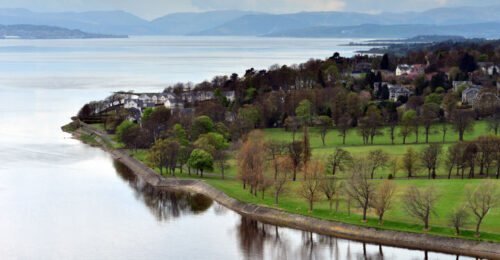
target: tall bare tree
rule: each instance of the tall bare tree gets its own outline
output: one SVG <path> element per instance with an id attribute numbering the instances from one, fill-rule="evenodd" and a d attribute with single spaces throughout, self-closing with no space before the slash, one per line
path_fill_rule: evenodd
<path id="1" fill-rule="evenodd" d="M 272 139 L 265 142 L 265 146 L 269 159 L 272 163 L 274 170 L 274 179 L 278 178 L 277 177 L 278 171 L 278 164 L 279 160 L 275 160 L 279 157 L 287 152 L 287 145 L 285 142 Z"/>
<path id="2" fill-rule="evenodd" d="M 296 141 L 292 142 L 289 146 L 289 152 L 288 154 L 293 163 L 294 168 L 293 169 L 293 181 L 297 180 L 296 179 L 297 171 L 299 168 L 302 162 L 302 155 L 303 151 L 302 146 L 302 142 Z"/>
<path id="3" fill-rule="evenodd" d="M 430 216 L 436 214 L 435 207 L 435 203 L 437 200 L 434 187 L 430 186 L 424 189 L 418 188 L 412 184 L 407 190 L 403 196 L 403 206 L 407 213 L 412 216 L 417 218 L 424 222 L 424 230 L 429 230 L 429 220 Z"/>
<path id="4" fill-rule="evenodd" d="M 329 201 L 329 204 L 330 214 L 332 214 L 332 211 L 333 201 L 335 197 L 339 191 L 339 186 L 337 180 L 333 177 L 326 177 L 322 179 L 320 187 L 321 190 Z"/>
<path id="5" fill-rule="evenodd" d="M 238 153 L 237 159 L 239 168 L 238 173 L 238 177 L 243 183 L 244 190 L 248 184 L 250 187 L 250 193 L 256 196 L 258 187 L 261 181 L 263 181 L 265 168 L 266 168 L 266 157 L 265 150 L 263 142 L 263 135 L 261 131 L 255 130 L 250 132 L 247 139 Z"/>
<path id="6" fill-rule="evenodd" d="M 358 207 L 362 208 L 363 212 L 363 217 L 362 221 L 366 223 L 366 214 L 374 195 L 375 191 L 375 184 L 369 181 L 370 170 L 371 168 L 369 164 L 366 159 L 358 158 L 355 163 L 353 163 L 351 167 L 352 173 L 351 177 L 347 180 L 346 185 L 346 192 L 349 197 L 356 203 Z"/>
<path id="7" fill-rule="evenodd" d="M 393 181 L 385 180 L 379 186 L 376 191 L 371 202 L 371 206 L 375 211 L 379 218 L 379 225 L 383 224 L 383 217 L 387 210 L 391 209 L 392 204 L 393 196 L 396 190 L 396 185 Z"/>
<path id="8" fill-rule="evenodd" d="M 466 206 L 471 210 L 473 214 L 476 219 L 476 236 L 480 236 L 479 235 L 480 226 L 484 218 L 488 213 L 491 209 L 499 205 L 500 201 L 500 195 L 497 189 L 497 184 L 490 180 L 485 180 L 473 189 L 469 186 L 466 190 Z"/>
<path id="9" fill-rule="evenodd" d="M 322 178 L 324 178 L 324 168 L 320 161 L 315 160 L 310 162 L 303 166 L 303 178 L 301 182 L 301 185 L 299 194 L 308 201 L 309 207 L 309 212 L 313 211 L 314 202 L 318 200 Z"/>
<path id="10" fill-rule="evenodd" d="M 277 169 L 275 177 L 273 183 L 275 199 L 275 204 L 279 204 L 279 198 L 280 194 L 284 192 L 290 176 L 292 175 L 294 167 L 290 157 L 286 156 L 281 156 L 274 159 L 275 162 L 272 164 L 277 166 L 276 170 Z"/>

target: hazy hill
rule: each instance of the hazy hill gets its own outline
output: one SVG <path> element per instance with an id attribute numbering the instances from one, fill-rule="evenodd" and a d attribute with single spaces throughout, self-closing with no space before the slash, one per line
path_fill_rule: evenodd
<path id="1" fill-rule="evenodd" d="M 50 26 L 30 25 L 0 25 L 0 39 L 12 38 L 27 39 L 78 39 L 101 38 L 122 38 L 127 36 L 120 36 L 99 34 L 89 33 L 83 32 L 79 30 L 73 30 L 57 27 Z"/>
<path id="2" fill-rule="evenodd" d="M 283 32 L 308 28 L 307 30 L 319 32 L 318 28 L 325 27 L 356 26 L 366 24 L 391 25 L 450 25 L 465 24 L 488 23 L 500 22 L 500 6 L 492 6 L 488 7 L 469 7 L 432 9 L 421 13 L 412 12 L 404 13 L 384 13 L 375 15 L 359 13 L 337 12 L 305 12 L 293 14 L 273 15 L 267 14 L 247 15 L 208 30 L 201 31 L 196 35 L 256 35 L 279 34 Z"/>
<path id="3" fill-rule="evenodd" d="M 383 25 L 369 24 L 354 26 L 320 26 L 301 29 L 278 32 L 264 35 L 268 37 L 307 37 L 320 38 L 324 37 L 347 38 L 405 38 L 414 37 L 420 35 L 430 34 L 439 35 L 457 35 L 467 37 L 492 38 L 500 38 L 500 23 L 483 23 L 481 24 L 449 25 L 432 25 L 418 24 L 396 25 Z"/>
<path id="4" fill-rule="evenodd" d="M 77 29 L 88 32 L 110 34 L 145 34 L 149 33 L 148 25 L 148 21 L 144 20 L 129 13 L 120 11 L 103 11 L 81 12 L 43 13 L 33 12 L 26 9 L 0 9 L 0 24 L 9 25 L 22 24 L 43 25 L 54 26 L 72 29 Z"/>
<path id="5" fill-rule="evenodd" d="M 217 11 L 198 13 L 176 13 L 167 15 L 156 19 L 150 22 L 148 28 L 156 34 L 169 35 L 184 35 L 206 30 L 227 22 L 249 14 L 255 14 L 257 13 L 243 11 L 231 10 L 226 11 Z"/>
<path id="6" fill-rule="evenodd" d="M 347 31 L 341 35 L 352 35 L 349 37 L 368 37 L 361 34 L 368 23 L 376 30 L 381 28 L 390 30 L 386 35 L 401 37 L 413 36 L 424 33 L 449 34 L 468 36 L 472 34 L 476 36 L 484 36 L 491 31 L 489 25 L 485 27 L 478 27 L 475 35 L 472 31 L 462 32 L 453 26 L 467 24 L 468 30 L 480 23 L 485 24 L 500 23 L 500 6 L 477 7 L 441 8 L 420 12 L 370 14 L 350 12 L 304 12 L 289 14 L 270 14 L 240 11 L 218 11 L 198 13 L 175 13 L 150 21 L 145 20 L 126 12 L 120 11 L 109 11 L 44 13 L 32 12 L 26 9 L 0 9 L 0 24 L 10 25 L 19 24 L 47 25 L 80 30 L 93 33 L 134 35 L 169 35 L 260 36 L 264 35 L 289 36 L 297 35 L 305 38 L 308 34 L 314 37 L 338 37 L 339 33 L 335 32 L 336 28 L 344 27 Z M 377 27 L 373 25 L 390 25 L 395 27 Z M 371 32 L 371 35 L 382 35 L 382 32 Z M 410 28 L 419 32 L 406 32 Z M 429 29 L 433 31 L 424 31 Z"/>

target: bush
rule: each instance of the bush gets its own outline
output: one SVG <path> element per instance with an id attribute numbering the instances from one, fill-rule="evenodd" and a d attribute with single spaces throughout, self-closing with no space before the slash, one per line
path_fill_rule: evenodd
<path id="1" fill-rule="evenodd" d="M 388 177 L 389 180 L 392 180 L 393 179 L 393 175 L 391 174 L 389 174 Z"/>

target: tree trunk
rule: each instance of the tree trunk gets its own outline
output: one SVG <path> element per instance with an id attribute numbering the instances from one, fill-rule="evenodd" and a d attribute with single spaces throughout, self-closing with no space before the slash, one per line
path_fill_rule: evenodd
<path id="1" fill-rule="evenodd" d="M 429 127 L 426 127 L 425 129 L 426 139 L 426 143 L 428 143 L 429 129 Z"/>
<path id="2" fill-rule="evenodd" d="M 293 177 L 293 181 L 296 181 L 296 172 L 297 170 L 295 166 L 294 168 Z"/>
<path id="3" fill-rule="evenodd" d="M 309 201 L 309 211 L 312 212 L 313 210 L 313 201 L 311 198 Z"/>
<path id="4" fill-rule="evenodd" d="M 363 207 L 363 217 L 362 221 L 365 222 L 366 222 L 366 218 L 367 206 Z"/>
<path id="5" fill-rule="evenodd" d="M 275 204 L 278 205 L 279 203 L 279 192 L 277 189 L 275 192 Z"/>
<path id="6" fill-rule="evenodd" d="M 448 179 L 451 179 L 451 174 L 453 169 L 453 165 L 451 165 L 451 167 L 449 169 L 448 175 Z"/>
<path id="7" fill-rule="evenodd" d="M 406 136 L 403 136 L 403 144 L 406 144 Z"/>
<path id="8" fill-rule="evenodd" d="M 384 213 L 381 213 L 379 216 L 379 220 L 378 224 L 381 225 L 383 224 L 383 217 Z"/>
<path id="9" fill-rule="evenodd" d="M 436 170 L 434 167 L 432 170 L 432 178 L 435 179 L 436 179 Z"/>
<path id="10" fill-rule="evenodd" d="M 203 169 L 200 170 L 201 176 L 202 179 L 203 177 Z"/>
<path id="11" fill-rule="evenodd" d="M 479 231 L 482 220 L 482 218 L 479 218 L 478 222 L 476 226 L 476 237 L 480 236 L 479 235 Z"/>
<path id="12" fill-rule="evenodd" d="M 459 141 L 463 141 L 463 135 L 464 133 L 461 129 L 459 132 Z"/>
<path id="13" fill-rule="evenodd" d="M 343 145 L 345 145 L 346 133 L 344 130 L 343 137 Z"/>

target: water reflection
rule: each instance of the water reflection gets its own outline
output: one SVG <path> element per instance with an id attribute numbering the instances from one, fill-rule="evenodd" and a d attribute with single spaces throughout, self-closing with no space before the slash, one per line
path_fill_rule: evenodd
<path id="1" fill-rule="evenodd" d="M 347 259 L 379 260 L 388 259 L 455 259 L 455 256 L 425 251 L 404 249 L 347 240 L 334 237 L 267 224 L 239 215 L 216 203 L 206 196 L 184 192 L 158 189 L 148 184 L 134 174 L 122 163 L 115 161 L 114 166 L 119 177 L 131 186 L 137 200 L 142 201 L 159 222 L 195 214 L 214 213 L 213 217 L 223 216 L 230 213 L 232 217 L 238 219 L 234 228 L 238 247 L 243 259 Z M 224 243 L 232 243 L 233 239 L 229 239 Z M 221 230 L 228 228 L 220 226 Z M 467 257 L 460 257 L 461 260 Z"/>
<path id="2" fill-rule="evenodd" d="M 118 174 L 123 180 L 127 182 L 134 191 L 134 196 L 139 200 L 144 202 L 151 212 L 159 221 L 163 221 L 180 217 L 185 214 L 198 214 L 204 212 L 212 206 L 213 202 L 210 198 L 200 194 L 195 194 L 184 192 L 159 189 L 155 188 L 133 174 L 130 169 L 118 161 L 114 161 L 114 166 Z"/>

